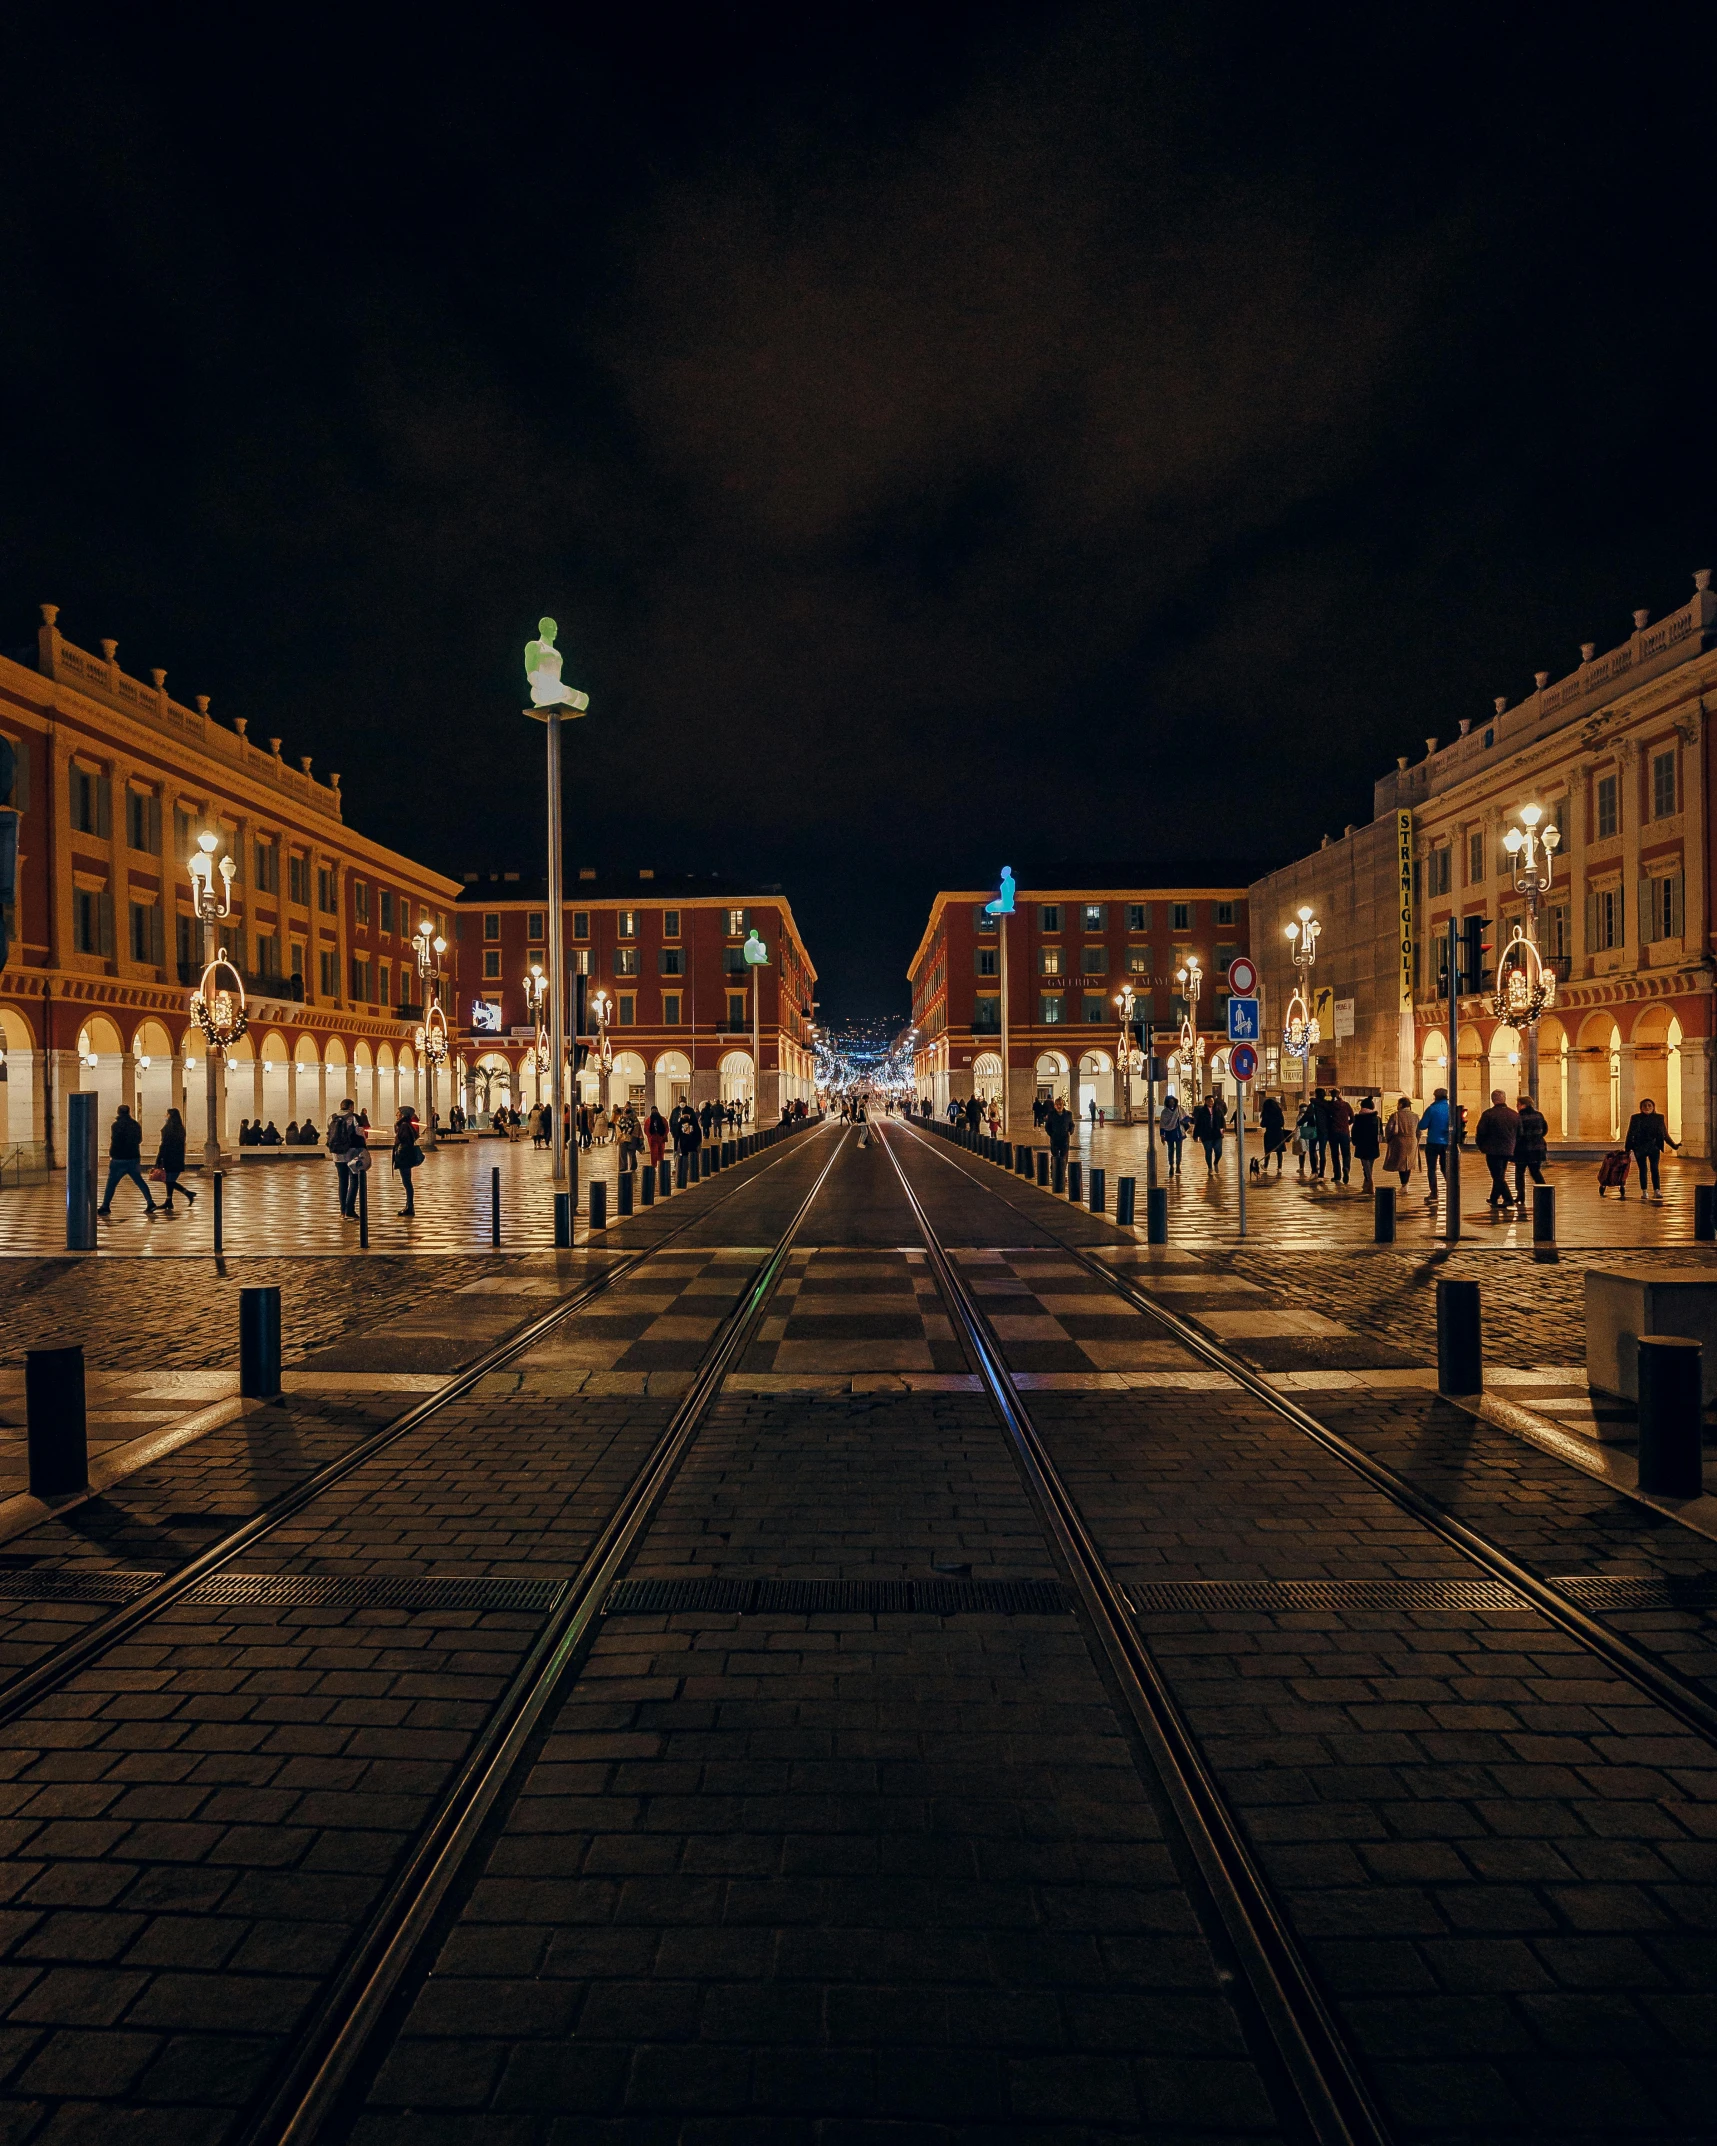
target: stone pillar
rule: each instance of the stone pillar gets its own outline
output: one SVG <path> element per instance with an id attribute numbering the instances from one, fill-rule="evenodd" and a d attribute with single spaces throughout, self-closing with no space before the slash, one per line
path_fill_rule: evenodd
<path id="1" fill-rule="evenodd" d="M 1663 1051 L 1624 1042 L 1619 1047 L 1620 1069 L 1620 1129 L 1624 1134 L 1629 1120 L 1638 1108 L 1641 1094 L 1650 1094 L 1660 1110 L 1663 1106 L 1662 1083 Z"/>
<path id="2" fill-rule="evenodd" d="M 131 1112 L 134 1118 L 140 1115 L 138 1102 L 136 1057 L 132 1052 L 123 1052 L 118 1057 L 119 1087 L 119 1099 Z"/>
<path id="3" fill-rule="evenodd" d="M 1569 1144 L 1577 1144 L 1586 1139 L 1584 1124 L 1585 1098 L 1590 1085 L 1593 1060 L 1589 1054 L 1570 1041 L 1566 1062 L 1566 1111 L 1564 1137 Z"/>
<path id="4" fill-rule="evenodd" d="M 298 1061 L 294 1058 L 288 1061 L 287 1070 L 287 1099 L 286 1108 L 289 1122 L 295 1122 L 299 1119 L 298 1096 Z"/>
<path id="5" fill-rule="evenodd" d="M 57 1167 L 64 1168 L 67 1152 L 69 1111 L 69 1096 L 80 1091 L 82 1065 L 77 1050 L 58 1049 L 43 1056 L 47 1062 L 52 1098 L 55 1161 Z"/>
<path id="6" fill-rule="evenodd" d="M 1682 1151 L 1689 1157 L 1709 1157 L 1717 1151 L 1712 1122 L 1714 1101 L 1713 1062 L 1713 1040 L 1707 1037 L 1686 1036 L 1680 1048 Z"/>
<path id="7" fill-rule="evenodd" d="M 326 1063 L 319 1060 L 317 1067 L 316 1089 L 317 1093 L 317 1122 L 319 1131 L 325 1134 L 329 1114 L 327 1086 L 328 1073 Z"/>
<path id="8" fill-rule="evenodd" d="M 170 1106 L 180 1111 L 182 1121 L 185 1117 L 187 1081 L 183 1049 L 173 1055 L 169 1062 L 170 1074 Z"/>

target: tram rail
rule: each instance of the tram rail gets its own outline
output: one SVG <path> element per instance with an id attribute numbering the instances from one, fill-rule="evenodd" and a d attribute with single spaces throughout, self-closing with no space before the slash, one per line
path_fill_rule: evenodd
<path id="1" fill-rule="evenodd" d="M 1270 1384 L 1243 1361 L 1133 1282 L 1052 1229 L 1042 1215 L 959 1163 L 956 1156 L 915 1130 L 914 1136 L 958 1173 L 1039 1227 L 1058 1249 L 1211 1367 L 1219 1371 L 1397 1507 L 1509 1589 L 1681 1723 L 1712 1744 L 1717 1744 L 1717 1704 L 1696 1682 L 1587 1611 L 1551 1579 L 1539 1575 L 1500 1544 L 1452 1514 L 1394 1470 L 1348 1440 Z"/>

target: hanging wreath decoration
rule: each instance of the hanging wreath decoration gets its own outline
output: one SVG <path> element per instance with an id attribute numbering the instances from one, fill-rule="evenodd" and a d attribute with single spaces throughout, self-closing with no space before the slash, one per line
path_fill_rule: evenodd
<path id="1" fill-rule="evenodd" d="M 446 1063 L 448 1056 L 448 1040 L 445 1016 L 438 1002 L 430 1006 L 425 1022 L 419 1025 L 415 1032 L 416 1045 L 421 1055 L 433 1066 L 438 1068 Z"/>
<path id="2" fill-rule="evenodd" d="M 223 946 L 206 968 L 190 1002 L 190 1014 L 212 1048 L 229 1049 L 245 1032 L 248 1025 L 244 988 L 239 974 Z"/>
<path id="3" fill-rule="evenodd" d="M 1535 943 L 1527 938 L 1518 924 L 1499 964 L 1491 1005 L 1496 1017 L 1518 1028 L 1535 1024 L 1546 1007 L 1554 1001 L 1556 973 L 1546 966 Z"/>
<path id="4" fill-rule="evenodd" d="M 1283 1048 L 1293 1058 L 1304 1060 L 1321 1039 L 1320 1025 L 1310 1013 L 1300 993 L 1297 989 L 1289 1001 L 1283 1031 Z"/>

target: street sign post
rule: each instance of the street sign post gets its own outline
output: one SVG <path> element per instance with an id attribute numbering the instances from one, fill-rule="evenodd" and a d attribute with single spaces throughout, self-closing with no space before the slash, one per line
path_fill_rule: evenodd
<path id="1" fill-rule="evenodd" d="M 1230 1060 L 1231 1069 L 1236 1080 L 1242 1082 L 1248 1082 L 1255 1076 L 1258 1061 L 1256 1051 L 1249 1043 L 1239 1043 L 1232 1049 Z"/>
<path id="2" fill-rule="evenodd" d="M 1236 957 L 1230 964 L 1227 971 L 1228 988 L 1231 996 L 1249 998 L 1256 995 L 1258 984 L 1258 972 L 1255 964 L 1249 956 L 1242 955 Z"/>

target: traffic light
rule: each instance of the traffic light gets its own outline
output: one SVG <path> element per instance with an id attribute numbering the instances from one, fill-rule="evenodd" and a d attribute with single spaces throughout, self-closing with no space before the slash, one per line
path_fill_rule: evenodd
<path id="1" fill-rule="evenodd" d="M 589 1056 L 590 1045 L 582 1043 L 575 1043 L 572 1047 L 572 1069 L 575 1074 L 582 1070 Z"/>
<path id="2" fill-rule="evenodd" d="M 586 1009 L 588 977 L 581 972 L 574 975 L 574 1009 L 573 1034 L 580 1035 L 586 1033 L 588 1026 Z"/>
<path id="3" fill-rule="evenodd" d="M 1463 995 L 1475 995 L 1484 989 L 1487 971 L 1487 958 L 1491 950 L 1487 935 L 1490 929 L 1490 920 L 1476 916 L 1468 916 L 1462 919 L 1462 929 L 1459 989 Z"/>

